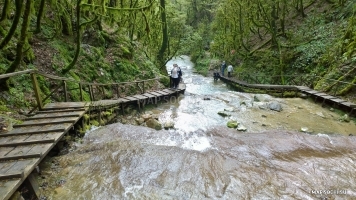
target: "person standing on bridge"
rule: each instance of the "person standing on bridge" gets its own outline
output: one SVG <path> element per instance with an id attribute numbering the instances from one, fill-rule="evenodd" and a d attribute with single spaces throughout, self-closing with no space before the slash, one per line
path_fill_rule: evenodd
<path id="1" fill-rule="evenodd" d="M 228 73 L 228 77 L 231 77 L 233 69 L 232 65 L 229 65 L 227 69 Z"/>
<path id="2" fill-rule="evenodd" d="M 226 67 L 226 64 L 224 60 L 221 65 L 221 75 L 224 76 L 224 71 Z"/>
<path id="3" fill-rule="evenodd" d="M 171 76 L 173 84 L 172 88 L 175 89 L 177 89 L 179 84 L 181 71 L 177 64 L 173 64 L 173 69 L 171 71 Z"/>

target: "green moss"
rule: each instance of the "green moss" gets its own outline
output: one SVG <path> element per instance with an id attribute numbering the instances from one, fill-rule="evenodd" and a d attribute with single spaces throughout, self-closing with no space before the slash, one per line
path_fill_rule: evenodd
<path id="1" fill-rule="evenodd" d="M 100 125 L 98 121 L 94 120 L 92 120 L 91 119 L 90 124 L 94 126 L 99 126 Z"/>

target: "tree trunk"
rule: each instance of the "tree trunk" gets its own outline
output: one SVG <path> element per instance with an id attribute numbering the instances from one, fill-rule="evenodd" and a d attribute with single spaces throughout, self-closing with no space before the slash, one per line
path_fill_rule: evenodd
<path id="1" fill-rule="evenodd" d="M 6 20 L 8 16 L 9 6 L 10 3 L 9 0 L 4 0 L 4 3 L 1 16 L 0 21 L 1 22 L 5 20 L 5 18 Z"/>
<path id="2" fill-rule="evenodd" d="M 9 43 L 15 32 L 18 24 L 21 17 L 22 10 L 22 6 L 23 0 L 16 0 L 15 2 L 16 10 L 14 19 L 10 29 L 8 33 L 1 42 L 0 45 L 0 49 L 2 49 Z"/>
<path id="3" fill-rule="evenodd" d="M 45 0 L 41 0 L 39 10 L 37 15 L 36 28 L 35 33 L 40 33 L 41 31 L 41 21 L 43 14 L 44 10 Z"/>
<path id="4" fill-rule="evenodd" d="M 77 20 L 76 24 L 77 28 L 76 43 L 76 50 L 75 55 L 71 63 L 61 71 L 63 75 L 70 71 L 73 68 L 77 61 L 80 53 L 81 45 L 81 33 L 80 16 L 81 18 L 80 11 L 81 13 L 80 6 L 81 0 L 79 0 L 77 1 L 76 12 L 76 16 Z"/>
<path id="5" fill-rule="evenodd" d="M 23 17 L 22 27 L 21 28 L 21 32 L 19 40 L 17 44 L 16 51 L 16 57 L 15 59 L 6 71 L 5 73 L 10 73 L 15 72 L 18 67 L 20 66 L 23 56 L 23 47 L 26 41 L 28 25 L 29 25 L 31 8 L 31 4 L 33 0 L 27 0 L 26 2 L 25 9 Z M 5 87 L 4 89 L 8 89 L 6 84 L 4 83 L 6 82 L 8 78 L 4 79 L 1 79 L 0 81 L 0 85 L 6 86 Z M 16 0 L 16 4 L 19 3 L 21 4 L 20 0 Z"/>
<path id="6" fill-rule="evenodd" d="M 166 50 L 168 47 L 168 35 L 167 24 L 166 15 L 165 4 L 165 0 L 160 0 L 160 5 L 162 10 L 161 13 L 162 29 L 162 41 L 160 49 L 157 58 L 158 56 L 158 61 L 160 65 L 161 72 L 166 72 L 164 66 L 165 68 L 164 62 L 165 64 L 164 55 L 164 54 Z"/>

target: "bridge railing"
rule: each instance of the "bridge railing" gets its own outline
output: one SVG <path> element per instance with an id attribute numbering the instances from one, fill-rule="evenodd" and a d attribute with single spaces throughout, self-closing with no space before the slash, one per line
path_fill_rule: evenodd
<path id="1" fill-rule="evenodd" d="M 237 75 L 238 79 L 245 82 L 249 84 L 260 84 L 283 85 L 287 85 L 306 86 L 314 89 L 315 86 L 323 88 L 323 92 L 336 96 L 343 95 L 348 90 L 356 90 L 355 78 L 349 76 L 344 78 L 352 79 L 352 81 L 350 82 L 323 77 L 315 75 L 277 75 L 269 76 L 257 74 L 238 73 Z M 356 95 L 350 97 L 354 102 L 356 99 Z"/>
<path id="2" fill-rule="evenodd" d="M 142 80 L 137 80 L 129 82 L 107 83 L 108 84 L 96 83 L 91 83 L 73 79 L 69 78 L 61 77 L 40 72 L 34 69 L 11 73 L 5 74 L 0 75 L 0 79 L 13 77 L 19 75 L 28 74 L 30 75 L 37 104 L 28 114 L 30 114 L 37 109 L 43 109 L 43 103 L 50 98 L 56 93 L 60 93 L 64 98 L 56 97 L 57 100 L 66 102 L 70 101 L 69 94 L 70 96 L 70 91 L 79 90 L 79 97 L 80 101 L 84 101 L 88 98 L 85 98 L 84 92 L 88 92 L 90 101 L 95 101 L 105 99 L 109 99 L 118 98 L 133 94 L 137 94 L 137 89 L 142 94 L 159 80 L 165 76 L 150 79 Z M 39 84 L 38 76 L 41 76 L 45 78 L 49 88 L 53 89 L 46 93 L 41 90 Z"/>

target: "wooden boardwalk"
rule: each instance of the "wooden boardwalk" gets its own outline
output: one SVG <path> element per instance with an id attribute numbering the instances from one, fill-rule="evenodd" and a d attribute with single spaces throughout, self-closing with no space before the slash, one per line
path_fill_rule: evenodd
<path id="1" fill-rule="evenodd" d="M 42 110 L 35 113 L 35 115 L 28 118 L 21 124 L 12 126 L 14 129 L 6 133 L 0 134 L 0 199 L 9 199 L 12 195 L 26 179 L 47 154 L 80 119 L 85 113 L 91 110 L 103 109 L 111 107 L 122 106 L 131 103 L 137 104 L 139 108 L 148 103 L 153 103 L 155 104 L 165 96 L 176 95 L 185 91 L 185 85 L 181 83 L 178 90 L 166 89 L 129 96 L 116 99 L 95 101 L 91 102 L 68 102 L 50 103 L 44 106 Z"/>
<path id="2" fill-rule="evenodd" d="M 243 87 L 250 88 L 267 90 L 284 91 L 298 91 L 311 96 L 315 99 L 315 101 L 318 99 L 322 100 L 322 104 L 326 103 L 327 102 L 331 103 L 334 106 L 339 106 L 350 111 L 350 115 L 356 111 L 356 104 L 347 101 L 331 95 L 318 91 L 317 91 L 305 86 L 283 85 L 279 85 L 257 84 L 250 84 L 246 82 L 225 77 L 220 77 L 221 80 L 225 82 L 232 83 L 239 85 Z"/>

